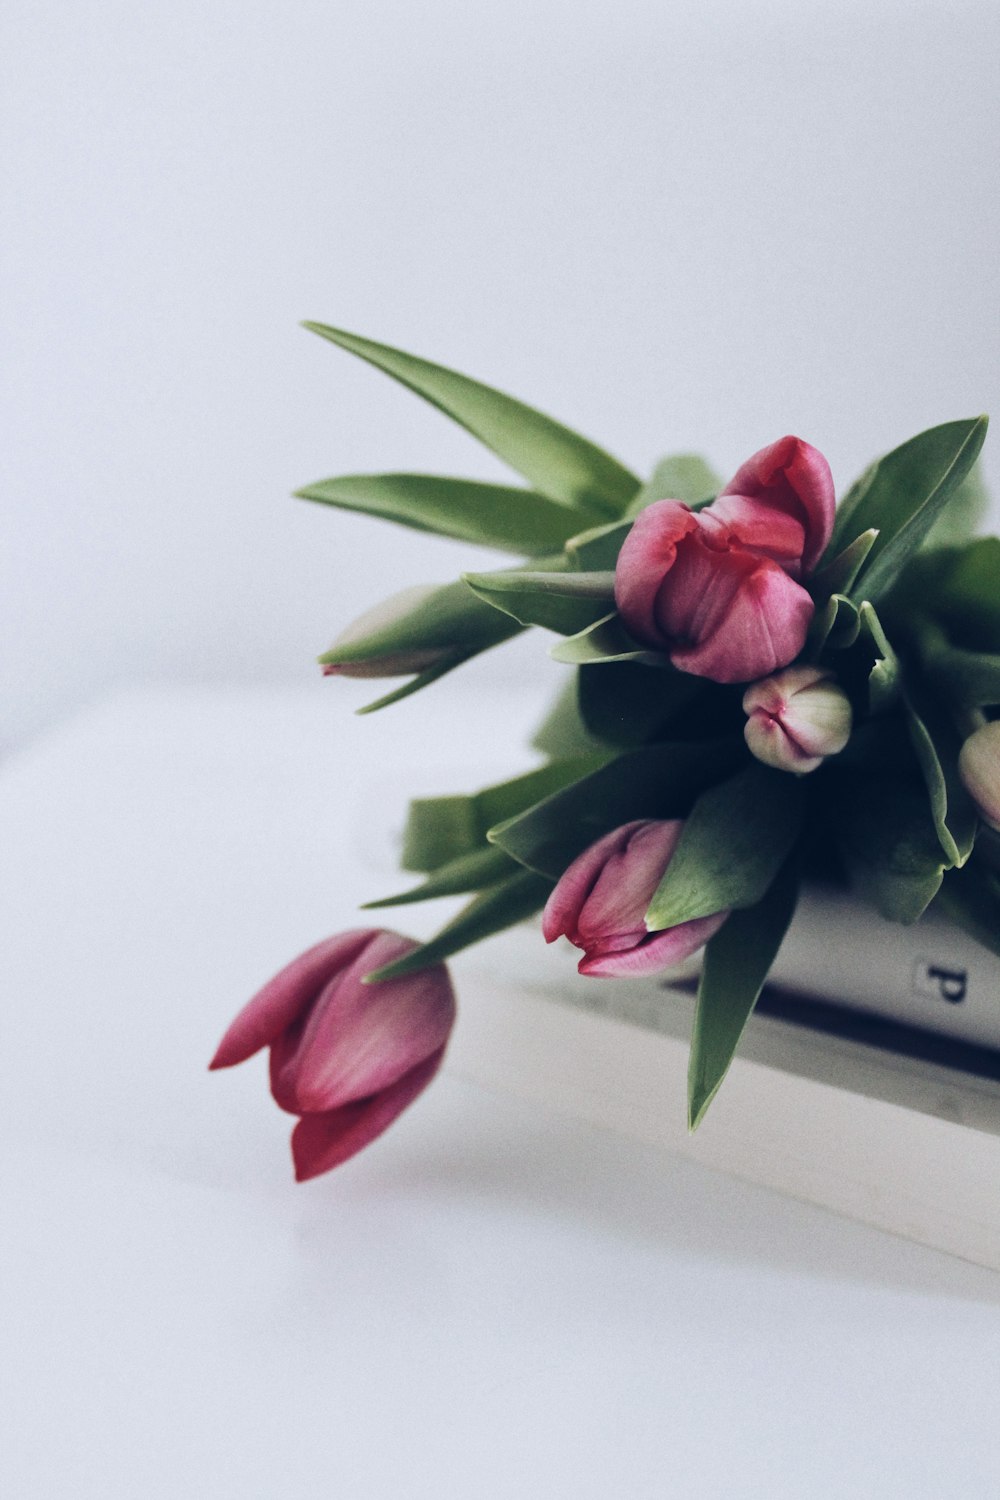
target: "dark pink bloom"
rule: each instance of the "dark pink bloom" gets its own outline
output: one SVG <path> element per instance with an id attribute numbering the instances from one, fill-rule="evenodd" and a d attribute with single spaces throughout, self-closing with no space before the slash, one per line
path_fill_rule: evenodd
<path id="1" fill-rule="evenodd" d="M 407 976 L 372 985 L 362 984 L 364 976 L 415 949 L 414 941 L 386 930 L 368 929 L 342 933 L 308 950 L 274 977 L 241 1011 L 225 1034 L 210 1065 L 212 1069 L 234 1066 L 269 1045 L 271 1092 L 280 1107 L 301 1117 L 291 1136 L 296 1178 L 303 1181 L 339 1165 L 378 1137 L 429 1083 L 440 1065 L 455 1016 L 455 999 L 446 968 L 440 964 Z"/>
<path id="2" fill-rule="evenodd" d="M 678 669 L 727 684 L 760 678 L 790 663 L 801 652 L 814 611 L 813 601 L 798 580 L 810 572 L 827 545 L 832 527 L 835 499 L 829 467 L 817 449 L 789 435 L 752 456 L 712 504 L 697 512 L 676 500 L 657 501 L 640 512 L 621 549 L 616 572 L 616 604 L 627 629 L 639 642 L 665 652 Z"/>
<path id="3" fill-rule="evenodd" d="M 648 932 L 644 915 L 677 845 L 684 824 L 679 820 L 636 820 L 614 830 L 586 849 L 564 872 L 550 896 L 543 915 L 543 933 L 548 943 L 563 935 L 585 952 L 578 966 L 580 974 L 604 977 L 645 975 L 664 971 L 695 952 L 719 929 L 728 914 L 724 911 L 659 932 Z"/>

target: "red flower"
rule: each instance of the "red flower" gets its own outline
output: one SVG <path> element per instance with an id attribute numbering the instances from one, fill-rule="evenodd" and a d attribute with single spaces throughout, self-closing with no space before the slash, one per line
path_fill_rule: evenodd
<path id="1" fill-rule="evenodd" d="M 274 977 L 241 1011 L 225 1034 L 210 1066 L 215 1069 L 236 1065 L 269 1045 L 271 1093 L 280 1107 L 301 1117 L 291 1136 L 296 1178 L 303 1181 L 342 1163 L 378 1137 L 430 1082 L 441 1063 L 455 1016 L 455 999 L 446 968 L 440 964 L 407 976 L 372 985 L 362 984 L 363 976 L 415 949 L 414 941 L 386 930 L 370 929 L 344 932 L 308 950 Z"/>
<path id="2" fill-rule="evenodd" d="M 798 579 L 812 569 L 827 545 L 832 527 L 835 498 L 829 466 L 818 450 L 790 435 L 752 456 L 712 504 L 697 512 L 676 500 L 657 501 L 640 512 L 622 547 L 616 571 L 616 604 L 627 629 L 638 641 L 667 653 L 676 668 L 723 683 L 744 682 L 767 675 L 791 662 L 802 649 L 815 606 Z"/>
<path id="3" fill-rule="evenodd" d="M 577 968 L 581 974 L 604 977 L 645 975 L 664 971 L 696 951 L 719 929 L 728 914 L 724 911 L 658 932 L 648 932 L 644 915 L 677 845 L 684 824 L 678 820 L 638 820 L 622 826 L 595 842 L 568 867 L 551 893 L 543 915 L 543 934 L 548 943 L 563 935 L 585 952 Z"/>

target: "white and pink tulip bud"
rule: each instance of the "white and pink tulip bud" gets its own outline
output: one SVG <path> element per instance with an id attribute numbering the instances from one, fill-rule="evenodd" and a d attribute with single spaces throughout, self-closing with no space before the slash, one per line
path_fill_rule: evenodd
<path id="1" fill-rule="evenodd" d="M 371 643 L 403 623 L 419 605 L 436 592 L 433 586 L 416 586 L 399 591 L 356 618 L 343 630 L 322 660 L 324 675 L 364 679 L 375 679 L 420 673 L 435 665 L 450 653 L 447 648 L 412 648 L 402 644 L 373 650 Z"/>
<path id="2" fill-rule="evenodd" d="M 975 803 L 983 820 L 995 830 L 1000 831 L 1000 721 L 989 721 L 973 732 L 965 741 L 959 754 L 959 771 L 962 782 Z"/>
<path id="3" fill-rule="evenodd" d="M 585 850 L 564 872 L 550 896 L 543 915 L 543 935 L 548 943 L 563 935 L 585 953 L 577 967 L 581 974 L 602 977 L 634 976 L 663 972 L 690 956 L 719 929 L 729 912 L 724 911 L 651 933 L 645 925 L 645 913 L 679 841 L 684 823 L 679 820 L 637 820 L 615 829 Z"/>
<path id="4" fill-rule="evenodd" d="M 803 774 L 817 769 L 825 758 L 843 751 L 851 734 L 852 712 L 848 697 L 829 672 L 817 667 L 806 665 L 788 668 L 751 685 L 744 695 L 743 708 L 748 716 L 744 731 L 747 744 L 756 759 L 774 768 Z"/>
<path id="5" fill-rule="evenodd" d="M 457 1008 L 447 969 L 441 964 L 376 984 L 363 984 L 365 976 L 413 951 L 415 942 L 388 930 L 368 929 L 344 932 L 308 950 L 279 973 L 244 1007 L 226 1032 L 210 1065 L 213 1070 L 239 1064 L 267 1045 L 270 1049 L 270 1087 L 279 1107 L 300 1117 L 291 1135 L 296 1178 L 303 1181 L 339 1165 L 378 1137 L 430 1082 L 441 1063 Z"/>

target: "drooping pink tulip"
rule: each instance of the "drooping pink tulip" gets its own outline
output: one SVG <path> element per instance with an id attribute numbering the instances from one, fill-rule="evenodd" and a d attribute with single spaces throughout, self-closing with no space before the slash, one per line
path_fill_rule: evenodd
<path id="1" fill-rule="evenodd" d="M 672 498 L 655 502 L 640 512 L 620 551 L 615 578 L 616 605 L 627 629 L 638 641 L 666 653 L 676 668 L 723 683 L 744 682 L 767 675 L 792 662 L 802 649 L 814 611 L 812 599 L 798 580 L 809 572 L 827 545 L 832 527 L 835 499 L 829 467 L 820 452 L 796 437 L 785 437 L 748 459 L 715 502 L 697 512 Z"/>
<path id="2" fill-rule="evenodd" d="M 758 760 L 775 768 L 803 774 L 817 769 L 826 757 L 840 753 L 849 741 L 852 723 L 852 709 L 848 697 L 829 672 L 815 666 L 804 665 L 789 668 L 752 685 L 743 696 L 743 709 L 748 716 L 744 731 L 747 745 Z"/>
<path id="3" fill-rule="evenodd" d="M 564 872 L 551 894 L 543 914 L 543 934 L 548 943 L 563 935 L 585 952 L 577 967 L 581 974 L 603 977 L 634 976 L 663 972 L 698 950 L 721 926 L 729 912 L 723 911 L 658 932 L 648 932 L 643 918 L 678 843 L 684 823 L 679 820 L 636 820 L 611 831 L 584 851 Z"/>
<path id="4" fill-rule="evenodd" d="M 446 968 L 439 964 L 416 973 L 371 985 L 361 983 L 365 975 L 405 955 L 417 946 L 412 940 L 386 930 L 368 929 L 341 933 L 308 950 L 274 977 L 238 1014 L 223 1038 L 210 1065 L 212 1069 L 234 1066 L 269 1045 L 271 1093 L 281 1108 L 301 1117 L 291 1136 L 296 1178 L 303 1181 L 339 1165 L 378 1137 L 430 1082 L 441 1063 L 455 1017 L 455 998 Z"/>

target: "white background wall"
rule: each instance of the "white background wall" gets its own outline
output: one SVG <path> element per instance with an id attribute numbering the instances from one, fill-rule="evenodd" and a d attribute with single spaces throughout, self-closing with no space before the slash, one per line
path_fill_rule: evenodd
<path id="1" fill-rule="evenodd" d="M 197 0 L 5 0 L 0 47 L 5 225 L 1 242 L 3 379 L 0 744 L 14 744 L 108 687 L 133 678 L 311 680 L 313 656 L 375 596 L 483 561 L 472 550 L 286 499 L 295 485 L 340 472 L 401 468 L 500 477 L 503 471 L 439 415 L 295 325 L 303 316 L 332 321 L 462 368 L 549 409 L 643 469 L 669 448 L 702 448 L 727 472 L 758 446 L 791 429 L 824 449 L 842 486 L 871 457 L 928 424 L 1000 406 L 998 384 L 997 6 L 981 3 L 705 0 L 696 9 L 648 0 Z M 511 672 L 515 654 L 469 670 Z M 987 474 L 1000 478 L 994 437 Z"/>

